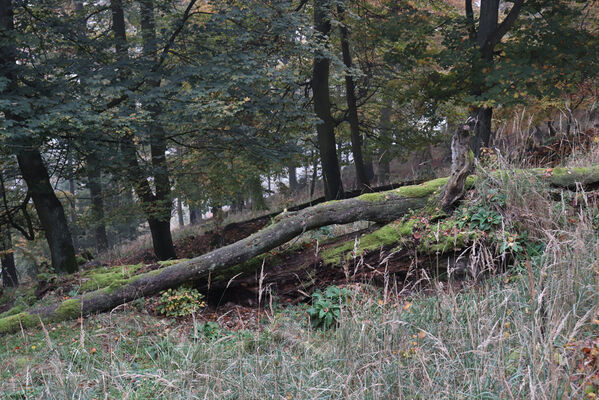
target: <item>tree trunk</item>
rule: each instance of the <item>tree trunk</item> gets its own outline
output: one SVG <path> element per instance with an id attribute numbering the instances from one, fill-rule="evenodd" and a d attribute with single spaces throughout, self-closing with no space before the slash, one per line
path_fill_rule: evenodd
<path id="1" fill-rule="evenodd" d="M 474 134 L 471 139 L 471 147 L 475 156 L 479 156 L 482 147 L 489 147 L 491 135 L 491 126 L 492 122 L 493 108 L 489 107 L 489 108 L 480 107 L 475 109 L 472 115 L 477 121 L 476 127 L 474 131 Z"/>
<path id="2" fill-rule="evenodd" d="M 493 56 L 494 46 L 487 46 L 489 39 L 497 29 L 499 12 L 499 0 L 481 0 L 480 5 L 480 12 L 478 32 L 476 36 L 476 40 L 480 53 L 480 59 L 475 61 L 475 74 L 479 79 L 472 79 L 475 84 L 473 95 L 480 96 L 488 89 L 485 80 L 485 76 L 484 69 L 492 69 L 494 61 Z M 473 153 L 478 157 L 481 147 L 488 147 L 491 134 L 491 123 L 493 111 L 491 107 L 476 107 L 472 114 L 478 121 L 471 141 Z"/>
<path id="3" fill-rule="evenodd" d="M 472 82 L 473 82 L 472 94 L 477 98 L 485 93 L 489 88 L 484 78 L 485 76 L 484 69 L 492 69 L 494 65 L 494 52 L 496 46 L 514 24 L 518 18 L 525 0 L 514 0 L 510 10 L 499 25 L 499 12 L 500 0 L 480 0 L 480 10 L 478 32 L 474 29 L 474 18 L 472 4 L 472 0 L 466 0 L 466 16 L 469 26 L 470 38 L 476 37 L 476 43 L 480 52 L 480 58 L 474 61 Z M 491 133 L 492 108 L 478 107 L 474 110 L 479 122 L 474 133 L 472 144 L 474 153 L 478 155 L 481 147 L 485 147 L 489 145 Z"/>
<path id="4" fill-rule="evenodd" d="M 90 192 L 92 224 L 97 251 L 102 252 L 108 249 L 109 246 L 104 217 L 104 202 L 101 177 L 100 163 L 98 161 L 97 156 L 93 151 L 87 158 L 87 164 L 88 186 Z"/>
<path id="5" fill-rule="evenodd" d="M 318 171 L 318 159 L 317 157 L 313 157 L 314 161 L 313 169 L 310 184 L 309 195 L 310 199 L 312 198 L 314 194 L 317 177 Z"/>
<path id="6" fill-rule="evenodd" d="M 77 271 L 78 267 L 76 261 L 71 233 L 69 229 L 62 204 L 58 200 L 50 183 L 46 167 L 36 146 L 30 142 L 30 137 L 15 143 L 9 140 L 8 147 L 16 154 L 20 170 L 31 194 L 34 204 L 47 239 L 51 254 L 53 268 L 58 273 L 68 273 Z M 17 75 L 16 50 L 15 45 L 11 42 L 14 31 L 14 14 L 11 0 L 0 0 L 0 30 L 4 32 L 4 38 L 0 44 L 0 73 L 7 82 L 2 94 L 9 94 L 17 89 Z M 24 116 L 12 114 L 10 109 L 2 109 L 5 118 L 19 123 L 24 120 Z"/>
<path id="7" fill-rule="evenodd" d="M 78 242 L 78 238 L 79 230 L 77 226 L 77 222 L 76 213 L 77 209 L 76 192 L 76 183 L 74 177 L 76 171 L 75 170 L 74 162 L 71 155 L 69 158 L 70 174 L 68 182 L 69 186 L 69 191 L 71 195 L 71 198 L 69 210 L 69 221 L 71 225 L 72 231 L 72 236 L 73 244 L 75 251 L 78 251 L 79 246 Z"/>
<path id="8" fill-rule="evenodd" d="M 193 206 L 190 205 L 189 210 L 190 208 L 190 224 L 194 224 L 198 223 L 201 217 L 201 212 L 197 207 Z"/>
<path id="9" fill-rule="evenodd" d="M 375 181 L 374 162 L 372 153 L 368 151 L 367 150 L 364 154 L 364 165 L 366 173 L 366 175 L 370 184 L 373 184 Z"/>
<path id="10" fill-rule="evenodd" d="M 166 157 L 167 144 L 164 130 L 159 120 L 162 109 L 159 99 L 150 99 L 150 105 L 146 106 L 151 115 L 150 132 L 151 161 L 153 169 L 155 192 L 153 199 L 153 205 L 156 212 L 154 218 L 158 220 L 150 224 L 151 230 L 153 225 L 157 227 L 158 231 L 152 233 L 153 240 L 160 237 L 161 243 L 154 245 L 155 249 L 162 249 L 156 255 L 160 260 L 176 258 L 175 251 L 170 230 L 170 223 L 172 206 L 171 195 L 171 187 Z M 154 15 L 154 0 L 140 0 L 141 26 L 144 52 L 149 59 L 156 63 L 157 43 Z M 150 79 L 149 85 L 152 90 L 159 88 L 161 84 L 161 78 Z"/>
<path id="11" fill-rule="evenodd" d="M 179 196 L 177 199 L 177 211 L 178 221 L 179 227 L 184 227 L 184 214 L 182 201 L 181 200 Z"/>
<path id="12" fill-rule="evenodd" d="M 351 71 L 353 66 L 349 43 L 349 34 L 347 26 L 344 23 L 345 10 L 342 4 L 337 5 L 338 13 L 338 17 L 341 23 L 340 29 L 341 39 L 342 58 L 346 69 L 345 76 L 346 99 L 348 108 L 348 118 L 350 126 L 351 140 L 351 147 L 356 173 L 358 188 L 365 191 L 369 191 L 370 181 L 364 163 L 362 151 L 362 139 L 360 131 L 354 80 Z"/>
<path id="13" fill-rule="evenodd" d="M 294 164 L 290 163 L 288 167 L 289 177 L 289 188 L 292 193 L 296 192 L 298 189 L 298 184 L 296 168 Z"/>
<path id="14" fill-rule="evenodd" d="M 342 199 L 344 193 L 336 150 L 334 127 L 335 123 L 331 115 L 331 108 L 329 92 L 329 76 L 330 60 L 322 50 L 317 50 L 314 55 L 312 79 L 312 85 L 314 109 L 316 115 L 320 120 L 316 127 L 323 174 L 325 193 L 326 199 Z M 321 46 L 325 46 L 328 42 L 331 27 L 330 20 L 330 4 L 328 0 L 314 0 L 314 28 L 322 40 Z"/>
<path id="15" fill-rule="evenodd" d="M 18 164 L 31 196 L 46 237 L 50 250 L 53 268 L 59 274 L 76 272 L 78 268 L 71 235 L 63 207 L 56 196 L 50 183 L 48 174 L 38 149 L 20 150 L 17 156 Z"/>
<path id="16" fill-rule="evenodd" d="M 255 211 L 267 210 L 268 208 L 266 204 L 265 200 L 263 196 L 263 190 L 260 179 L 260 176 L 257 176 L 250 178 L 249 182 L 250 190 L 250 194 L 252 202 L 252 210 Z"/>
<path id="17" fill-rule="evenodd" d="M 475 119 L 469 119 L 467 123 L 456 130 L 453 136 L 451 145 L 452 157 L 451 174 L 441 199 L 441 206 L 447 211 L 453 208 L 457 202 L 462 198 L 465 192 L 465 187 L 466 179 L 472 171 L 474 164 L 474 155 L 470 147 L 471 136 L 469 132 L 476 131 L 476 127 L 477 123 Z"/>
<path id="18" fill-rule="evenodd" d="M 18 286 L 18 279 L 14 257 L 10 227 L 6 226 L 0 226 L 0 261 L 2 269 L 2 281 L 4 287 L 14 287 Z"/>
<path id="19" fill-rule="evenodd" d="M 163 221 L 163 220 L 149 217 L 148 220 L 152 239 L 153 247 L 156 257 L 160 260 L 176 259 L 176 255 L 172 241 L 172 237 L 170 229 L 170 221 Z"/>
<path id="20" fill-rule="evenodd" d="M 394 139 L 391 120 L 392 109 L 388 106 L 384 106 L 381 110 L 380 123 L 380 141 L 382 145 L 380 148 L 380 152 L 378 156 L 378 180 L 380 184 L 385 184 L 389 182 L 390 178 L 390 162 L 392 158 L 392 155 L 390 150 Z"/>
<path id="21" fill-rule="evenodd" d="M 166 160 L 166 142 L 163 128 L 156 122 L 160 109 L 158 105 L 154 107 L 148 107 L 153 121 L 150 127 L 150 148 L 156 194 L 153 193 L 147 178 L 138 161 L 134 139 L 131 134 L 124 135 L 122 139 L 122 151 L 125 158 L 128 162 L 130 175 L 135 191 L 139 198 L 150 227 L 155 255 L 160 260 L 176 259 L 176 255 L 170 231 L 170 221 L 172 204 L 170 198 L 170 185 Z M 121 0 L 111 0 L 111 7 L 113 22 L 112 28 L 115 35 L 115 44 L 118 60 L 127 60 L 126 28 Z M 144 47 L 144 52 L 151 55 L 155 53 L 155 37 L 153 15 L 153 3 L 149 0 L 141 2 L 142 20 L 142 35 Z M 151 80 L 150 85 L 156 87 L 160 85 L 160 80 Z M 160 243 L 155 242 L 158 238 Z M 164 227 L 168 225 L 168 230 Z"/>

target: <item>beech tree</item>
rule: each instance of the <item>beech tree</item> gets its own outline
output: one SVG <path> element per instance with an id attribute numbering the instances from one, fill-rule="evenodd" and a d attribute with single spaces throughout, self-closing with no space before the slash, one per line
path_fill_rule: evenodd
<path id="1" fill-rule="evenodd" d="M 47 112 L 60 101 L 59 96 L 53 92 L 53 85 L 60 84 L 61 76 L 51 83 L 43 72 L 52 68 L 52 64 L 40 66 L 40 59 L 23 50 L 29 45 L 18 41 L 30 39 L 28 35 L 22 35 L 15 26 L 15 14 L 12 0 L 3 0 L 0 4 L 0 37 L 2 41 L 0 49 L 0 68 L 2 76 L 2 86 L 3 100 L 0 105 L 3 116 L 3 135 L 7 145 L 15 155 L 24 180 L 27 184 L 50 249 L 53 268 L 60 273 L 69 273 L 78 270 L 72 238 L 63 207 L 56 196 L 39 146 L 43 143 L 44 127 L 54 122 L 45 120 L 43 112 Z M 36 93 L 37 100 L 31 93 Z M 27 21 L 20 24 L 26 25 Z"/>
<path id="2" fill-rule="evenodd" d="M 321 48 L 317 49 L 314 55 L 312 78 L 312 88 L 314 111 L 319 120 L 316 125 L 318 144 L 323 172 L 323 177 L 326 199 L 342 199 L 344 192 L 336 150 L 335 133 L 335 122 L 331 114 L 331 105 L 329 87 L 330 61 L 327 48 L 331 31 L 331 4 L 329 0 L 314 0 L 314 28 L 317 33 Z"/>

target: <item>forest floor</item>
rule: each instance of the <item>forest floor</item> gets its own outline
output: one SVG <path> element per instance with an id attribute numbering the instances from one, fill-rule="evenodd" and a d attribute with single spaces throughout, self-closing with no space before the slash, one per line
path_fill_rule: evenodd
<path id="1" fill-rule="evenodd" d="M 0 336 L 0 393 L 7 399 L 121 399 L 174 398 L 289 399 L 338 398 L 361 399 L 522 399 L 595 398 L 599 392 L 599 213 L 594 193 L 563 191 L 559 193 L 531 177 L 500 182 L 481 171 L 481 177 L 454 214 L 444 215 L 428 208 L 384 226 L 361 223 L 323 228 L 307 234 L 253 261 L 257 271 L 205 289 L 206 302 L 184 317 L 164 316 L 164 295 L 142 298 L 103 314 L 31 328 Z M 4 317 L 31 306 L 66 299 L 163 266 L 141 250 L 120 261 L 128 265 L 97 266 L 66 278 L 49 275 L 2 298 Z M 178 241 L 178 253 L 190 258 L 247 235 L 271 222 L 266 219 L 238 224 L 218 234 L 208 232 Z"/>

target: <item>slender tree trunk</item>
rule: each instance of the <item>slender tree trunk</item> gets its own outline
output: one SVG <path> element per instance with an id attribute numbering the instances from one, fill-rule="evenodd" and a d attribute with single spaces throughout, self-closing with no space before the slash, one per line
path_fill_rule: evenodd
<path id="1" fill-rule="evenodd" d="M 312 174 L 309 193 L 310 199 L 312 198 L 314 194 L 318 171 L 318 157 L 313 157 L 314 161 L 313 169 Z"/>
<path id="2" fill-rule="evenodd" d="M 78 270 L 71 234 L 62 205 L 56 196 L 40 153 L 37 149 L 20 150 L 17 156 L 18 164 L 31 196 L 46 237 L 50 250 L 53 268 L 58 273 L 72 273 Z"/>
<path id="3" fill-rule="evenodd" d="M 109 246 L 104 217 L 104 202 L 102 186 L 100 163 L 99 163 L 96 155 L 93 151 L 87 158 L 87 164 L 88 186 L 90 192 L 91 206 L 92 224 L 97 251 L 102 252 L 108 249 Z"/>
<path id="4" fill-rule="evenodd" d="M 329 88 L 330 59 L 320 50 L 316 50 L 314 57 L 312 79 L 312 85 L 314 109 L 316 115 L 320 120 L 316 127 L 324 181 L 325 197 L 330 200 L 343 198 L 344 193 L 336 150 L 334 129 L 335 123 L 331 115 Z M 330 19 L 330 5 L 329 0 L 314 0 L 314 28 L 324 42 L 320 45 L 327 44 L 331 28 Z"/>
<path id="5" fill-rule="evenodd" d="M 346 99 L 348 108 L 348 118 L 350 126 L 351 140 L 351 146 L 356 172 L 356 176 L 359 190 L 369 190 L 370 181 L 364 163 L 362 151 L 362 139 L 360 131 L 354 80 L 351 71 L 353 66 L 349 43 L 349 34 L 347 26 L 344 23 L 345 10 L 342 4 L 337 5 L 338 13 L 338 17 L 342 25 L 340 26 L 342 57 L 346 69 L 345 76 Z"/>
<path id="6" fill-rule="evenodd" d="M 472 0 L 465 0 L 466 14 L 471 39 L 475 38 L 481 58 L 474 60 L 473 71 L 473 87 L 472 94 L 478 98 L 489 89 L 485 79 L 484 69 L 491 70 L 494 66 L 494 55 L 495 47 L 516 21 L 524 4 L 524 0 L 514 0 L 512 8 L 499 25 L 499 12 L 500 0 L 481 0 L 478 31 L 475 28 Z M 492 107 L 476 107 L 470 116 L 478 120 L 471 145 L 476 156 L 480 153 L 480 148 L 489 146 L 491 135 L 491 124 L 493 112 Z"/>
<path id="7" fill-rule="evenodd" d="M 392 156 L 390 149 L 393 141 L 393 135 L 391 121 L 391 108 L 386 106 L 381 109 L 380 123 L 381 143 L 384 145 L 380 146 L 380 152 L 378 156 L 378 177 L 379 183 L 383 184 L 388 183 L 390 176 L 390 163 Z"/>
<path id="8" fill-rule="evenodd" d="M 263 195 L 263 190 L 259 176 L 254 176 L 249 181 L 250 189 L 250 193 L 252 201 L 252 210 L 257 211 L 269 209 L 268 208 L 265 201 Z"/>
<path id="9" fill-rule="evenodd" d="M 374 161 L 373 157 L 374 158 L 372 153 L 366 149 L 366 146 L 364 146 L 365 151 L 364 152 L 364 166 L 365 170 L 368 180 L 369 184 L 371 184 L 375 182 Z"/>
<path id="10" fill-rule="evenodd" d="M 202 216 L 202 212 L 197 207 L 189 205 L 189 223 L 193 225 L 193 224 L 197 224 Z"/>
<path id="11" fill-rule="evenodd" d="M 4 287 L 14 287 L 18 286 L 18 279 L 14 257 L 11 233 L 10 229 L 8 225 L 0 226 L 0 259 L 2 270 L 2 281 Z"/>
<path id="12" fill-rule="evenodd" d="M 184 216 L 183 205 L 181 200 L 178 196 L 177 201 L 177 211 L 178 221 L 179 227 L 184 227 Z"/>
<path id="13" fill-rule="evenodd" d="M 291 192 L 296 192 L 298 189 L 298 184 L 296 168 L 295 163 L 294 165 L 291 161 L 288 167 L 289 177 L 289 187 Z"/>
<path id="14" fill-rule="evenodd" d="M 176 258 L 175 251 L 170 230 L 170 221 L 172 204 L 170 198 L 170 185 L 165 155 L 166 149 L 166 143 L 164 133 L 161 126 L 155 122 L 159 113 L 159 106 L 156 108 L 148 107 L 153 119 L 150 129 L 151 159 L 154 175 L 156 194 L 153 193 L 150 185 L 137 159 L 137 153 L 132 135 L 128 134 L 122 138 L 122 151 L 129 164 L 129 171 L 136 193 L 139 198 L 150 228 L 155 255 L 160 260 L 166 260 Z M 127 47 L 124 14 L 121 0 L 111 0 L 111 7 L 113 22 L 112 28 L 115 35 L 115 46 L 119 60 L 127 60 Z M 151 1 L 143 1 L 141 5 L 142 17 L 142 36 L 144 44 L 144 52 L 151 55 L 155 53 L 155 37 L 153 15 L 153 5 Z M 161 83 L 153 79 L 151 83 L 155 87 Z"/>
<path id="15" fill-rule="evenodd" d="M 151 230 L 154 225 L 158 232 L 152 232 L 153 240 L 160 239 L 161 243 L 154 246 L 156 250 L 160 248 L 156 255 L 161 260 L 176 258 L 175 251 L 170 230 L 170 224 L 172 204 L 171 197 L 171 187 L 166 157 L 166 136 L 163 128 L 159 120 L 162 108 L 158 99 L 154 99 L 147 108 L 150 112 L 151 118 L 150 130 L 151 144 L 151 158 L 153 170 L 155 189 L 155 195 L 153 199 L 155 214 L 151 219 L 156 219 L 152 224 L 149 220 Z M 157 42 L 154 15 L 154 0 L 140 0 L 142 37 L 144 54 L 156 64 L 157 48 Z M 160 88 L 161 79 L 157 78 L 150 81 L 151 89 Z"/>
<path id="16" fill-rule="evenodd" d="M 76 251 L 77 251 L 79 247 L 77 235 L 79 234 L 79 230 L 77 226 L 77 221 L 76 212 L 77 208 L 76 189 L 76 183 L 74 178 L 75 170 L 74 162 L 72 158 L 73 157 L 69 157 L 70 170 L 70 176 L 68 181 L 69 185 L 69 191 L 72 197 L 70 202 L 69 213 L 69 221 L 71 225 L 72 229 L 72 235 L 73 245 Z"/>

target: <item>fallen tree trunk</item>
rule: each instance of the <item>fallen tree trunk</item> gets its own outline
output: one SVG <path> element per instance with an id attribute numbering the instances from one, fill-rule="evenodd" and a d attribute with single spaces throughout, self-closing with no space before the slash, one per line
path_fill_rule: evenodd
<path id="1" fill-rule="evenodd" d="M 398 219 L 411 210 L 423 208 L 431 195 L 436 195 L 447 182 L 447 178 L 440 178 L 419 185 L 407 186 L 386 192 L 365 194 L 353 199 L 327 202 L 295 213 L 287 213 L 280 215 L 275 223 L 244 239 L 201 256 L 173 265 L 118 281 L 114 285 L 55 304 L 0 319 L 0 333 L 17 331 L 22 327 L 39 325 L 41 321 L 59 321 L 105 311 L 138 298 L 154 294 L 169 288 L 177 287 L 188 282 L 209 282 L 211 278 L 218 275 L 220 280 L 224 276 L 232 278 L 245 270 L 238 269 L 242 263 L 271 250 L 285 243 L 307 231 L 334 224 L 344 224 L 362 220 L 383 223 Z M 532 175 L 545 180 L 553 186 L 568 188 L 575 187 L 577 182 L 586 185 L 599 185 L 599 166 L 588 168 L 572 168 L 538 169 L 528 170 Z M 245 263 L 255 270 L 260 268 L 259 263 Z M 473 183 L 475 179 L 469 179 L 469 184 Z M 522 172 L 514 171 L 516 175 Z"/>

